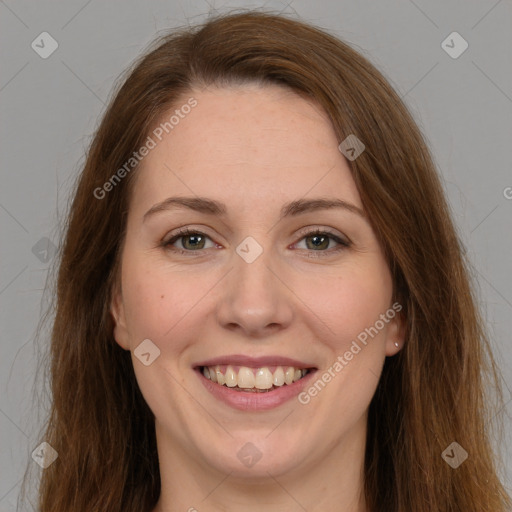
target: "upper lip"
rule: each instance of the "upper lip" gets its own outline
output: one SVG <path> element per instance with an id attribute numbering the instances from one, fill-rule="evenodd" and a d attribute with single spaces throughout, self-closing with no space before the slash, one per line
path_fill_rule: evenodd
<path id="1" fill-rule="evenodd" d="M 221 356 L 199 362 L 194 365 L 195 367 L 204 366 L 210 367 L 218 365 L 235 365 L 255 368 L 259 368 L 267 366 L 290 366 L 303 369 L 310 368 L 315 368 L 315 366 L 311 364 L 291 358 L 279 356 L 271 356 L 251 357 L 244 355 L 235 354 L 231 355 Z"/>

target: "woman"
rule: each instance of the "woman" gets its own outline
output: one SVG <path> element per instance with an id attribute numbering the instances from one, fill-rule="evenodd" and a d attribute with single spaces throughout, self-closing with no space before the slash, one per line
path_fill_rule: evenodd
<path id="1" fill-rule="evenodd" d="M 496 370 L 470 284 L 468 269 L 433 162 L 421 134 L 401 100 L 376 68 L 343 42 L 311 26 L 279 16 L 252 12 L 219 17 L 199 27 L 164 36 L 130 71 L 114 97 L 96 133 L 72 203 L 58 277 L 56 314 L 51 347 L 52 408 L 44 439 L 60 456 L 41 475 L 39 511 L 104 511 L 251 510 L 408 511 L 503 511 L 511 503 L 498 477 L 486 423 L 491 413 L 481 370 L 487 370 L 499 392 Z"/>

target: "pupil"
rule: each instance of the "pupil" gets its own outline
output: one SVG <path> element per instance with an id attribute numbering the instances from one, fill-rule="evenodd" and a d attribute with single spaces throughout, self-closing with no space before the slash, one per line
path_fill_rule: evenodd
<path id="1" fill-rule="evenodd" d="M 192 247 L 196 247 L 198 246 L 196 242 L 199 241 L 200 244 L 201 237 L 202 239 L 201 235 L 188 235 L 185 240 L 190 239 L 188 240 L 192 240 L 192 244 L 191 242 Z"/>
<path id="2" fill-rule="evenodd" d="M 318 248 L 327 238 L 328 237 L 317 235 L 315 235 L 311 237 L 313 238 L 311 239 L 316 240 L 320 240 L 320 242 L 319 243 L 313 242 L 313 245 Z"/>

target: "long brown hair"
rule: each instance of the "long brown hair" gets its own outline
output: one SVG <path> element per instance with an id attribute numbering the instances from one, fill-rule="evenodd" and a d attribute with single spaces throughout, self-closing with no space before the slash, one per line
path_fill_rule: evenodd
<path id="1" fill-rule="evenodd" d="M 41 512 L 150 511 L 159 499 L 160 481 L 153 415 L 140 393 L 129 354 L 115 343 L 109 305 L 116 278 L 136 166 L 101 199 L 94 195 L 143 144 L 155 123 L 195 87 L 251 82 L 280 84 L 315 100 L 328 115 L 340 142 L 353 133 L 365 144 L 365 151 L 349 164 L 363 204 L 386 255 L 394 285 L 394 300 L 402 304 L 406 325 L 406 345 L 396 357 L 388 358 L 369 412 L 364 487 L 369 510 L 392 512 L 503 512 L 511 501 L 499 479 L 488 419 L 496 414 L 490 399 L 502 404 L 499 377 L 471 282 L 471 268 L 453 224 L 442 186 L 424 138 L 401 100 L 380 72 L 354 49 L 329 33 L 283 16 L 251 11 L 214 17 L 199 26 L 177 30 L 158 38 L 122 77 L 91 143 L 70 207 L 58 270 L 55 313 L 50 350 L 51 408 L 42 438 L 60 454 L 56 461 L 43 471 L 38 491 L 38 508 Z M 454 441 L 470 454 L 458 468 L 452 468 L 440 455 Z"/>

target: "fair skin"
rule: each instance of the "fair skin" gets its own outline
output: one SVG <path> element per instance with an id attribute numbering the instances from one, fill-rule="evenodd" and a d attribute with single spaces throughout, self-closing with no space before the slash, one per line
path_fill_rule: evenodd
<path id="1" fill-rule="evenodd" d="M 385 358 L 396 354 L 402 346 L 404 328 L 397 314 L 306 404 L 293 397 L 265 410 L 240 410 L 210 393 L 196 363 L 229 355 L 289 357 L 317 370 L 307 375 L 309 389 L 351 345 L 360 333 L 374 324 L 392 305 L 392 279 L 376 236 L 366 219 L 345 208 L 311 210 L 279 219 L 283 204 L 300 199 L 339 199 L 363 209 L 348 163 L 337 147 L 339 142 L 325 114 L 318 106 L 279 86 L 243 86 L 194 90 L 178 107 L 192 95 L 198 103 L 143 159 L 130 203 L 126 236 L 122 254 L 121 287 L 116 290 L 111 306 L 117 343 L 131 354 L 139 388 L 154 414 L 162 487 L 160 498 L 153 512 L 198 511 L 314 511 L 367 512 L 362 492 L 363 466 L 368 406 L 374 394 Z M 149 208 L 171 196 L 208 198 L 225 204 L 224 216 L 182 208 L 162 210 L 143 218 Z M 147 338 L 161 353 L 146 367 L 132 352 Z M 252 237 L 264 251 L 250 263 L 235 251 L 246 237 Z M 253 465 L 243 463 L 238 451 L 247 444 L 261 457 Z M 318 228 L 351 243 L 348 248 L 332 239 L 307 234 Z M 183 235 L 166 248 L 158 244 L 169 241 L 180 227 L 189 227 L 196 235 Z"/>

